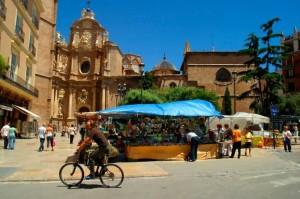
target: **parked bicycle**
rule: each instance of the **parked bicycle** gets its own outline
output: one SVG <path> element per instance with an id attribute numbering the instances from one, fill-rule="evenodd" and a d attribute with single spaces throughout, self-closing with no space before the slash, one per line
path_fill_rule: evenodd
<path id="1" fill-rule="evenodd" d="M 99 178 L 102 184 L 107 187 L 118 187 L 123 183 L 124 177 L 124 173 L 122 169 L 117 165 L 113 163 L 108 163 L 106 164 L 100 163 L 101 161 L 97 162 L 94 163 L 96 163 L 96 167 L 95 176 Z M 69 187 L 76 186 L 80 186 L 84 178 L 84 171 L 79 160 L 68 162 L 60 168 L 59 173 L 59 177 L 62 183 Z M 89 162 L 94 161 L 88 154 L 91 154 L 85 152 L 85 157 L 83 163 L 85 166 L 89 166 Z"/>

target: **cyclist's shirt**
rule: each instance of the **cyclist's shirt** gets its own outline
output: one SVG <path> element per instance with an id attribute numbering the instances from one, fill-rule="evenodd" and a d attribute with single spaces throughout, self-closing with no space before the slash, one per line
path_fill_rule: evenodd
<path id="1" fill-rule="evenodd" d="M 88 134 L 87 136 L 93 139 L 99 146 L 104 147 L 108 146 L 108 142 L 106 138 L 103 133 L 102 134 L 98 128 L 93 128 Z"/>

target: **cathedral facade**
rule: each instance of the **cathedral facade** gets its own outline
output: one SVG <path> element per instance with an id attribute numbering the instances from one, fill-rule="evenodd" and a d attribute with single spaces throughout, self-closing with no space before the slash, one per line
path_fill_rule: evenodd
<path id="1" fill-rule="evenodd" d="M 126 82 L 128 88 L 134 88 L 139 86 L 137 83 L 141 77 L 140 68 L 144 66 L 141 57 L 133 54 L 123 54 L 116 44 L 109 40 L 108 34 L 104 27 L 95 20 L 94 13 L 89 9 L 84 9 L 80 19 L 74 22 L 71 28 L 70 41 L 67 45 L 58 34 L 57 35 L 54 52 L 53 70 L 51 100 L 51 120 L 67 123 L 73 122 L 76 118 L 73 116 L 77 112 L 86 112 L 99 110 L 115 106 L 120 98 L 117 86 Z"/>

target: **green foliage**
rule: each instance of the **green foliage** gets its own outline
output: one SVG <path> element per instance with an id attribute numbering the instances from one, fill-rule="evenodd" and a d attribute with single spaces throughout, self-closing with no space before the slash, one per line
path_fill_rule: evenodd
<path id="1" fill-rule="evenodd" d="M 4 71 L 8 69 L 8 64 L 6 62 L 4 57 L 0 54 L 0 74 L 2 74 L 4 72 L 6 72 Z"/>
<path id="2" fill-rule="evenodd" d="M 300 115 L 300 93 L 295 93 L 297 94 L 292 94 L 285 96 L 281 97 L 279 103 L 278 101 L 278 105 L 280 113 L 280 114 L 287 115 Z"/>
<path id="3" fill-rule="evenodd" d="M 277 68 L 282 68 L 282 60 L 287 57 L 289 52 L 285 47 L 280 44 L 280 40 L 283 35 L 273 32 L 273 28 L 274 24 L 278 22 L 280 18 L 275 18 L 260 26 L 264 34 L 262 37 L 259 37 L 254 34 L 250 34 L 247 39 L 245 44 L 246 48 L 240 52 L 243 52 L 249 54 L 251 58 L 245 63 L 248 65 L 248 70 L 243 72 L 239 73 L 241 81 L 249 82 L 254 80 L 255 83 L 252 85 L 250 90 L 246 91 L 239 96 L 239 100 L 251 96 L 255 96 L 256 98 L 249 108 L 253 109 L 260 114 L 265 115 L 270 115 L 270 104 L 274 104 L 278 103 L 279 99 L 278 94 L 278 90 L 282 89 L 282 78 L 279 74 L 269 71 L 271 65 Z M 275 45 L 275 44 L 279 42 L 279 45 Z"/>
<path id="4" fill-rule="evenodd" d="M 121 103 L 122 104 L 132 104 L 149 103 L 162 103 L 163 101 L 157 95 L 153 93 L 148 90 L 144 90 L 142 91 L 139 89 L 131 89 L 126 95 L 123 99 Z M 142 96 L 142 101 L 141 99 Z"/>
<path id="5" fill-rule="evenodd" d="M 122 104 L 137 104 L 142 102 L 143 103 L 159 103 L 175 101 L 181 100 L 200 99 L 209 101 L 213 103 L 216 107 L 217 108 L 219 108 L 218 104 L 218 100 L 219 98 L 216 93 L 206 91 L 203 89 L 201 89 L 193 87 L 177 87 L 173 88 L 153 89 L 144 90 L 143 89 L 142 94 L 140 89 L 133 89 L 128 92 L 122 101 Z M 141 99 L 142 96 L 142 101 Z"/>
<path id="6" fill-rule="evenodd" d="M 151 89 L 155 88 L 155 80 L 152 74 L 148 72 L 147 71 L 143 77 L 142 81 L 143 87 L 143 89 Z"/>
<path id="7" fill-rule="evenodd" d="M 232 113 L 231 99 L 230 94 L 228 87 L 226 87 L 225 94 L 224 93 L 223 108 L 223 113 L 226 115 L 231 115 Z"/>

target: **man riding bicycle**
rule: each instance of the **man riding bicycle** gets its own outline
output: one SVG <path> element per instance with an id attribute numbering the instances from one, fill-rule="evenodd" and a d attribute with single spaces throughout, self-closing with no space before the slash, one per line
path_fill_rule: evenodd
<path id="1" fill-rule="evenodd" d="M 86 128 L 87 132 L 86 137 L 80 145 L 75 154 L 78 158 L 80 154 L 80 153 L 85 150 L 85 148 L 91 145 L 92 141 L 94 141 L 97 143 L 98 147 L 96 150 L 91 153 L 91 158 L 95 161 L 90 162 L 89 165 L 90 174 L 85 178 L 87 179 L 91 179 L 95 178 L 95 162 L 100 161 L 104 161 L 101 163 L 107 163 L 107 159 L 108 149 L 109 144 L 106 138 L 102 132 L 96 127 L 96 122 L 92 120 L 88 120 L 86 124 Z"/>

